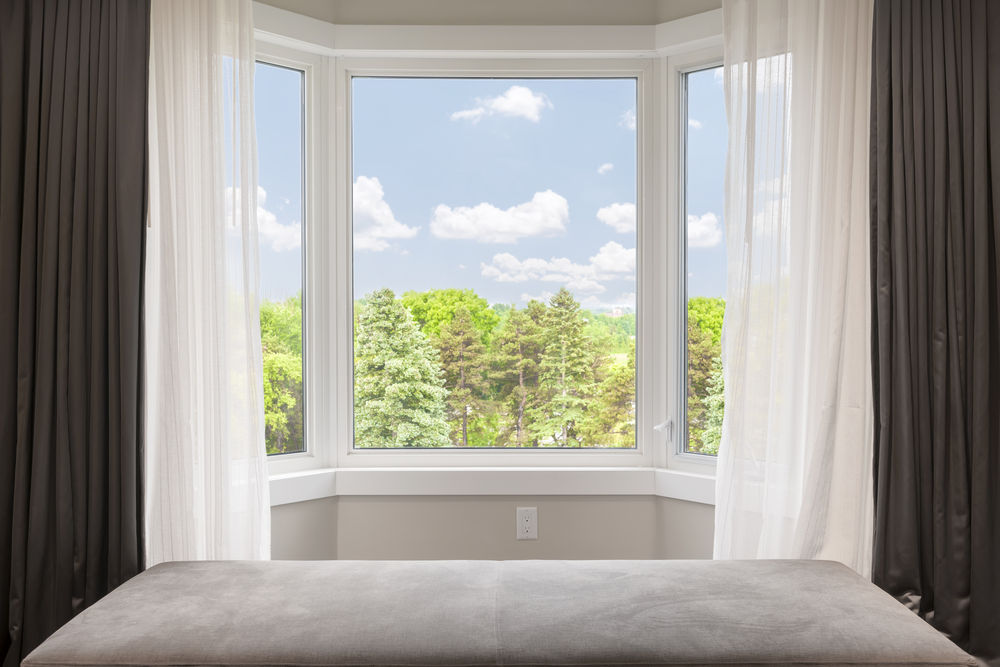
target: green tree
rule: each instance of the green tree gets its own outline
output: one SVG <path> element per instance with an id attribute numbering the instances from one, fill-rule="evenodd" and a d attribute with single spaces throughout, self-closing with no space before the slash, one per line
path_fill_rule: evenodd
<path id="1" fill-rule="evenodd" d="M 459 305 L 452 320 L 443 324 L 440 329 L 440 335 L 435 338 L 440 355 L 448 394 L 447 402 L 452 441 L 456 446 L 469 447 L 469 418 L 482 407 L 486 385 L 484 374 L 486 369 L 485 348 L 480 338 L 482 334 L 475 328 L 471 313 L 464 305 Z"/>
<path id="2" fill-rule="evenodd" d="M 594 399 L 590 403 L 583 429 L 586 442 L 594 446 L 632 447 L 635 442 L 635 352 L 634 347 L 627 353 L 626 364 L 613 364 L 598 387 Z"/>
<path id="3" fill-rule="evenodd" d="M 367 295 L 365 305 L 358 315 L 355 354 L 355 447 L 440 447 L 449 445 L 448 426 L 445 416 L 445 401 L 447 393 L 437 352 L 425 336 L 421 334 L 408 312 L 389 289 L 379 289 Z"/>
<path id="4" fill-rule="evenodd" d="M 693 323 L 699 328 L 710 335 L 713 344 L 720 345 L 725 309 L 725 300 L 720 297 L 693 297 L 688 300 L 688 313 L 687 317 L 689 324 Z"/>
<path id="5" fill-rule="evenodd" d="M 721 356 L 717 356 L 713 361 L 713 367 L 707 395 L 704 402 L 706 408 L 705 427 L 701 435 L 701 453 L 714 455 L 718 453 L 721 440 L 721 432 L 724 413 L 724 380 Z"/>
<path id="6" fill-rule="evenodd" d="M 722 403 L 721 338 L 725 309 L 725 299 L 709 297 L 694 297 L 688 300 L 688 351 L 687 396 L 688 445 L 690 451 L 713 454 L 717 452 L 719 439 L 721 435 Z"/>
<path id="7" fill-rule="evenodd" d="M 304 437 L 302 353 L 302 322 L 301 293 L 280 301 L 263 301 L 260 306 L 261 341 L 263 362 L 265 435 L 266 448 L 269 454 L 304 450 Z"/>
<path id="8" fill-rule="evenodd" d="M 506 411 L 507 422 L 505 430 L 513 436 L 513 446 L 523 447 L 529 444 L 527 425 L 527 413 L 534 404 L 537 390 L 541 348 L 541 324 L 545 318 L 546 307 L 538 301 L 531 301 L 525 310 L 510 309 L 504 322 L 494 338 L 491 365 L 496 383 L 498 397 Z"/>
<path id="9" fill-rule="evenodd" d="M 534 412 L 533 423 L 528 427 L 533 435 L 544 442 L 550 439 L 558 446 L 582 446 L 582 439 L 579 427 L 585 416 L 587 399 L 592 392 L 592 372 L 590 352 L 584 333 L 585 324 L 579 305 L 568 290 L 562 288 L 550 299 L 544 330 L 544 346 L 539 367 L 539 405 Z"/>
<path id="10" fill-rule="evenodd" d="M 691 451 L 701 451 L 701 441 L 707 418 L 705 400 L 709 392 L 713 363 L 717 355 L 717 346 L 713 344 L 711 333 L 702 329 L 695 323 L 689 320 L 688 324 L 687 373 L 687 402 L 688 446 Z"/>
<path id="11" fill-rule="evenodd" d="M 429 336 L 439 336 L 443 325 L 452 321 L 457 311 L 463 307 L 468 310 L 475 328 L 479 333 L 482 342 L 487 343 L 491 333 L 498 323 L 500 318 L 485 299 L 479 296 L 471 289 L 434 289 L 423 292 L 407 291 L 401 297 L 403 305 L 407 308 L 422 331 Z"/>

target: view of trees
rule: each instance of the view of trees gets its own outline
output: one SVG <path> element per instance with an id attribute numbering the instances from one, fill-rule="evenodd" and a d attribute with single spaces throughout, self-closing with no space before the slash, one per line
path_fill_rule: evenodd
<path id="1" fill-rule="evenodd" d="M 688 438 L 687 451 L 714 455 L 718 453 L 724 407 L 724 388 L 721 357 L 721 337 L 725 302 L 723 298 L 703 297 L 693 297 L 688 300 L 688 349 L 687 406 Z"/>
<path id="2" fill-rule="evenodd" d="M 355 307 L 355 447 L 633 447 L 635 439 L 635 408 L 634 313 L 617 318 L 585 312 L 569 291 L 562 289 L 546 303 L 532 301 L 524 308 L 491 305 L 471 290 L 446 289 L 404 293 L 399 299 L 388 289 L 368 293 Z"/>
<path id="3" fill-rule="evenodd" d="M 635 314 L 614 315 L 585 311 L 568 290 L 562 289 L 545 303 L 531 300 L 524 308 L 489 303 L 472 290 L 444 289 L 396 294 L 380 288 L 356 302 L 354 339 L 355 447 L 633 447 L 635 443 Z M 266 440 L 269 454 L 304 450 L 303 415 L 301 294 L 277 302 L 266 301 L 261 304 Z M 724 406 L 720 346 L 724 300 L 700 297 L 688 300 L 688 450 L 712 455 L 717 452 Z"/>

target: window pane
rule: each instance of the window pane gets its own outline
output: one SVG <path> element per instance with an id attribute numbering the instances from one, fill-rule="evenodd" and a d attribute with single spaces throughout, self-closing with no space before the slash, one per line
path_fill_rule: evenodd
<path id="1" fill-rule="evenodd" d="M 533 448 L 635 447 L 636 217 L 636 79 L 498 79 L 358 77 L 353 79 L 354 446 L 361 448 L 416 447 Z"/>
<path id="2" fill-rule="evenodd" d="M 255 103 L 259 169 L 258 212 L 262 297 L 260 311 L 263 360 L 266 446 L 269 455 L 305 451 L 304 424 L 302 309 L 303 134 L 303 110 L 304 72 L 258 61 L 255 73 Z"/>
<path id="3" fill-rule="evenodd" d="M 725 308 L 726 270 L 726 253 L 722 220 L 727 130 L 722 81 L 722 67 L 717 67 L 685 74 L 687 107 L 686 141 L 687 307 L 687 438 L 684 451 L 712 455 L 718 452 L 724 407 L 721 359 L 721 333 Z"/>

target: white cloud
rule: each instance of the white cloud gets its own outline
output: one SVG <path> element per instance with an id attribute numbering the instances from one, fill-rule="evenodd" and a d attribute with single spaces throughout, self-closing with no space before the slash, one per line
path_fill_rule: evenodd
<path id="1" fill-rule="evenodd" d="M 258 186 L 257 191 L 256 214 L 258 229 L 258 243 L 268 246 L 275 252 L 280 252 L 298 249 L 301 245 L 302 237 L 301 222 L 295 222 L 286 225 L 278 222 L 275 214 L 266 208 L 267 192 L 263 187 Z M 228 227 L 235 228 L 237 224 L 233 214 L 237 202 L 240 198 L 240 188 L 226 187 L 225 192 L 225 210 Z"/>
<path id="2" fill-rule="evenodd" d="M 550 291 L 544 291 L 538 295 L 532 295 L 525 293 L 521 295 L 521 301 L 525 303 L 532 301 L 538 301 L 546 304 L 554 295 L 554 293 Z"/>
<path id="3" fill-rule="evenodd" d="M 607 290 L 601 281 L 616 279 L 626 279 L 634 276 L 636 261 L 635 248 L 627 249 L 615 242 L 609 242 L 600 248 L 597 254 L 589 258 L 588 264 L 576 263 L 566 257 L 549 259 L 533 258 L 521 260 L 509 253 L 495 254 L 490 263 L 481 263 L 481 274 L 498 282 L 525 282 L 531 280 L 560 283 L 572 290 L 587 293 L 599 293 Z"/>
<path id="4" fill-rule="evenodd" d="M 457 268 L 460 270 L 464 270 L 467 268 L 465 264 L 458 264 Z"/>
<path id="5" fill-rule="evenodd" d="M 611 163 L 602 163 L 597 170 L 598 174 L 602 175 L 606 174 L 614 169 L 614 165 Z"/>
<path id="6" fill-rule="evenodd" d="M 430 230 L 435 237 L 445 239 L 467 239 L 487 243 L 515 243 L 519 238 L 555 235 L 565 231 L 569 216 L 568 202 L 564 197 L 550 190 L 535 193 L 531 200 L 502 210 L 486 202 L 470 207 L 461 206 L 453 208 L 442 203 L 436 207 L 430 225 Z"/>
<path id="7" fill-rule="evenodd" d="M 486 108 L 481 107 L 470 109 L 453 112 L 450 116 L 451 120 L 466 120 L 470 121 L 474 124 L 479 122 L 486 113 Z"/>
<path id="8" fill-rule="evenodd" d="M 688 118 L 688 127 L 696 130 L 700 130 L 702 128 L 702 124 L 699 120 L 692 118 Z"/>
<path id="9" fill-rule="evenodd" d="M 374 177 L 359 176 L 353 186 L 354 236 L 354 250 L 382 251 L 388 248 L 391 240 L 412 238 L 417 234 L 419 227 L 410 227 L 398 221 L 384 198 L 384 190 L 378 178 Z"/>
<path id="10" fill-rule="evenodd" d="M 634 232 L 636 227 L 636 206 L 632 203 L 613 203 L 608 206 L 603 207 L 598 210 L 596 216 L 600 221 L 611 227 L 616 231 L 620 233 L 625 233 Z"/>
<path id="11" fill-rule="evenodd" d="M 623 112 L 619 121 L 619 125 L 630 130 L 636 130 L 636 114 L 635 109 L 630 109 Z"/>
<path id="12" fill-rule="evenodd" d="M 583 307 L 593 311 L 611 311 L 617 309 L 621 309 L 625 311 L 633 311 L 636 307 L 636 297 L 635 292 L 628 292 L 620 295 L 616 298 L 603 299 L 595 295 L 591 295 L 583 298 L 580 302 Z"/>
<path id="13" fill-rule="evenodd" d="M 715 213 L 709 212 L 700 216 L 692 215 L 687 215 L 687 239 L 689 247 L 712 247 L 718 245 L 722 239 L 722 232 L 720 223 Z"/>
<path id="14" fill-rule="evenodd" d="M 536 123 L 540 121 L 542 109 L 554 107 L 545 94 L 534 92 L 525 86 L 515 85 L 509 88 L 502 94 L 496 97 L 476 99 L 476 104 L 474 108 L 457 111 L 451 114 L 450 118 L 454 121 L 465 120 L 476 124 L 485 116 L 497 114 L 503 116 L 523 118 Z"/>

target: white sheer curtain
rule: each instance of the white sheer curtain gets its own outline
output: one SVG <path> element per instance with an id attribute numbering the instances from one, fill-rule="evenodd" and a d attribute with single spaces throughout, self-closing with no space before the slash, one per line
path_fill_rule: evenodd
<path id="1" fill-rule="evenodd" d="M 868 217 L 869 110 L 872 0 L 724 0 L 724 83 L 729 126 L 725 218 L 729 266 L 723 346 L 725 382 L 725 416 L 718 463 L 715 558 L 817 558 L 838 560 L 867 576 L 870 569 L 872 518 L 872 452 L 873 420 L 870 361 Z"/>
<path id="2" fill-rule="evenodd" d="M 254 41 L 251 0 L 152 0 L 149 92 L 150 202 L 146 275 L 146 400 L 145 505 L 147 565 L 172 559 L 268 559 L 270 547 L 269 502 L 263 422 L 263 397 L 258 302 L 258 255 L 256 209 L 257 175 L 253 109 Z"/>

